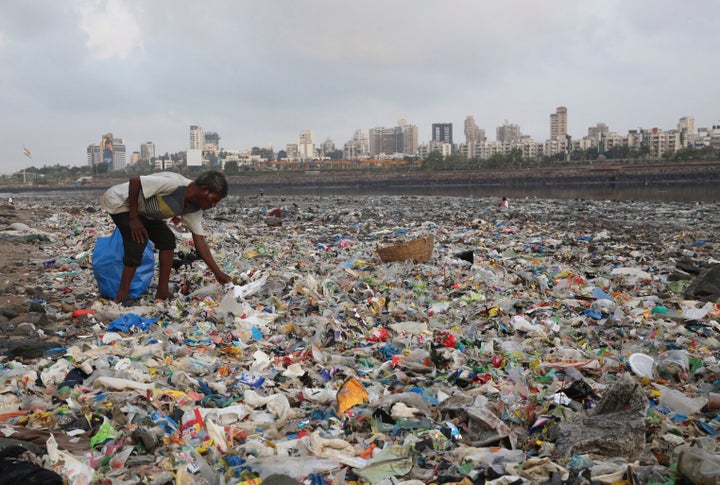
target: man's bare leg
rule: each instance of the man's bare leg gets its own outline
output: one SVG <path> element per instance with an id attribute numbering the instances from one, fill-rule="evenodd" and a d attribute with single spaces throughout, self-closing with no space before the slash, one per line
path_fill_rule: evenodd
<path id="1" fill-rule="evenodd" d="M 119 289 L 114 300 L 117 303 L 121 303 L 125 301 L 129 298 L 129 292 L 131 283 L 137 268 L 132 266 L 124 266 L 120 281 Z"/>
<path id="2" fill-rule="evenodd" d="M 155 299 L 168 299 L 169 295 L 169 282 L 172 266 L 174 250 L 168 248 L 168 250 L 159 250 L 159 271 L 158 284 Z"/>

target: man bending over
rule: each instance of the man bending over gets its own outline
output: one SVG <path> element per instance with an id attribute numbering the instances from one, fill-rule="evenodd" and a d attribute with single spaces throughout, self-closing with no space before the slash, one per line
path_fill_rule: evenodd
<path id="1" fill-rule="evenodd" d="M 224 284 L 233 281 L 217 265 L 205 240 L 205 233 L 202 226 L 202 211 L 215 207 L 220 200 L 227 196 L 228 186 L 226 179 L 220 172 L 210 171 L 202 174 L 194 181 L 172 172 L 162 172 L 149 175 L 131 177 L 129 181 L 109 188 L 101 197 L 101 205 L 110 215 L 122 235 L 124 248 L 123 270 L 118 291 L 114 301 L 120 303 L 128 300 L 131 281 L 142 260 L 142 255 L 149 238 L 159 252 L 159 277 L 155 298 L 159 300 L 169 299 L 169 281 L 176 242 L 174 233 L 167 225 L 166 220 L 177 217 L 181 219 L 184 227 L 192 233 L 193 242 L 199 257 L 205 262 L 219 283 Z"/>

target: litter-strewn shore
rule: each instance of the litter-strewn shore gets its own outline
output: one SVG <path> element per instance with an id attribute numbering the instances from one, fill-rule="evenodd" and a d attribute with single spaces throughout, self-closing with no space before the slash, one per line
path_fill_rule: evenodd
<path id="1" fill-rule="evenodd" d="M 605 161 L 601 162 L 588 162 L 575 165 L 490 168 L 471 170 L 452 170 L 430 171 L 410 169 L 397 171 L 384 169 L 344 170 L 311 169 L 299 171 L 251 171 L 241 175 L 228 176 L 229 184 L 237 190 L 252 189 L 253 193 L 261 186 L 267 188 L 298 187 L 332 187 L 353 186 L 370 187 L 379 186 L 390 187 L 448 185 L 490 185 L 515 186 L 587 184 L 637 184 L 674 182 L 679 183 L 708 183 L 720 180 L 720 161 L 694 161 L 674 162 L 670 161 L 634 162 Z M 50 183 L 36 184 L 0 184 L 0 191 L 15 192 L 22 191 L 75 190 L 77 184 L 72 182 L 57 184 Z M 124 180 L 102 177 L 91 178 L 89 182 L 82 184 L 83 189 L 101 190 Z"/>
<path id="2" fill-rule="evenodd" d="M 95 239 L 112 232 L 112 223 L 92 198 L 23 199 L 22 206 L 0 206 L 2 273 L 0 292 L 0 447 L 20 441 L 42 466 L 75 483 L 227 483 L 287 483 L 589 483 L 669 483 L 682 479 L 703 484 L 697 458 L 717 460 L 720 306 L 719 261 L 720 205 L 710 204 L 527 199 L 510 201 L 510 209 L 498 210 L 496 199 L 398 196 L 344 197 L 230 197 L 205 216 L 216 259 L 236 283 L 231 287 L 217 286 L 201 262 L 179 263 L 170 278 L 175 301 L 157 304 L 148 295 L 132 307 L 120 307 L 98 296 L 91 260 Z M 380 261 L 377 247 L 433 236 L 433 253 L 427 261 Z M 192 252 L 187 234 L 179 234 L 178 251 Z"/>

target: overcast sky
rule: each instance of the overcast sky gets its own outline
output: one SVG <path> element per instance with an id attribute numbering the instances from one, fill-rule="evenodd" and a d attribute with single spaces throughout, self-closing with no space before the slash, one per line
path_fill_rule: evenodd
<path id="1" fill-rule="evenodd" d="M 3 0 L 0 25 L 0 173 L 11 173 L 31 165 L 86 165 L 86 148 L 107 132 L 126 139 L 128 152 L 138 151 L 140 143 L 154 141 L 158 154 L 188 149 L 190 124 L 219 133 L 221 147 L 232 151 L 272 145 L 276 151 L 296 142 L 299 131 L 311 128 L 316 146 L 329 137 L 339 149 L 360 127 L 393 126 L 402 118 L 418 126 L 420 143 L 428 142 L 432 123 L 453 122 L 454 142 L 464 142 L 463 121 L 470 114 L 493 141 L 496 128 L 507 120 L 538 141 L 549 137 L 549 115 L 560 105 L 568 108 L 568 130 L 573 139 L 587 135 L 587 128 L 601 121 L 620 134 L 639 127 L 673 129 L 681 116 L 694 116 L 697 128 L 720 124 L 720 64 L 718 60 L 720 0 L 631 0 L 578 1 L 574 0 L 363 0 Z M 32 152 L 32 160 L 23 156 L 23 145 Z"/>

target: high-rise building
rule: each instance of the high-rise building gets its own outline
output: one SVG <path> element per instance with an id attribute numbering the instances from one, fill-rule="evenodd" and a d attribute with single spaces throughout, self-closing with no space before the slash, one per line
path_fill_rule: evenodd
<path id="1" fill-rule="evenodd" d="M 568 133 L 567 124 L 567 107 L 561 106 L 556 108 L 556 112 L 550 115 L 550 140 L 556 140 L 565 139 Z"/>
<path id="2" fill-rule="evenodd" d="M 501 127 L 497 127 L 496 132 L 496 140 L 499 142 L 513 142 L 518 141 L 522 138 L 522 134 L 520 128 L 517 124 L 510 124 L 506 121 Z"/>
<path id="3" fill-rule="evenodd" d="M 432 141 L 448 143 L 452 145 L 453 141 L 453 130 L 452 123 L 433 123 L 432 126 Z"/>
<path id="4" fill-rule="evenodd" d="M 107 170 L 112 171 L 122 170 L 126 168 L 127 164 L 126 151 L 126 146 L 123 138 L 115 138 L 110 134 L 101 136 L 102 140 L 101 144 L 92 144 L 87 147 L 87 157 L 89 166 L 98 166 L 102 164 L 107 165 Z"/>
<path id="5" fill-rule="evenodd" d="M 485 137 L 485 131 L 479 128 L 475 121 L 473 116 L 467 116 L 464 123 L 464 132 L 466 140 L 467 146 L 478 142 L 484 141 Z"/>
<path id="6" fill-rule="evenodd" d="M 102 152 L 100 144 L 90 144 L 87 148 L 87 155 L 88 165 L 92 167 L 102 164 Z"/>
<path id="7" fill-rule="evenodd" d="M 369 139 L 368 132 L 363 129 L 359 129 L 354 132 L 353 139 L 344 144 L 343 151 L 343 158 L 350 160 L 357 160 L 368 156 L 369 152 Z"/>
<path id="8" fill-rule="evenodd" d="M 190 125 L 190 144 L 189 149 L 194 150 L 203 150 L 205 142 L 204 134 L 204 130 L 200 126 L 194 125 Z"/>
<path id="9" fill-rule="evenodd" d="M 678 123 L 677 128 L 680 134 L 680 144 L 681 148 L 686 148 L 694 144 L 695 136 L 695 129 L 694 118 L 690 116 L 681 117 Z"/>
<path id="10" fill-rule="evenodd" d="M 417 126 L 410 124 L 406 120 L 402 119 L 398 121 L 398 126 L 390 128 L 382 127 L 374 127 L 369 130 L 369 155 L 372 157 L 377 157 L 381 155 L 392 156 L 408 155 L 413 156 L 417 155 L 418 145 L 418 131 Z"/>
<path id="11" fill-rule="evenodd" d="M 291 161 L 295 161 L 299 159 L 300 159 L 300 155 L 297 144 L 287 144 L 286 147 L 286 154 L 287 160 Z"/>
<path id="12" fill-rule="evenodd" d="M 397 123 L 396 131 L 400 131 L 395 135 L 401 137 L 397 144 L 398 152 L 411 156 L 416 156 L 418 149 L 418 130 L 417 126 L 409 123 L 404 119 L 400 119 Z"/>
<path id="13" fill-rule="evenodd" d="M 377 127 L 369 129 L 369 155 L 372 157 L 376 157 L 382 154 L 389 155 L 397 152 L 398 142 L 396 135 L 396 128 Z"/>
<path id="14" fill-rule="evenodd" d="M 299 133 L 298 140 L 298 150 L 300 159 L 305 160 L 311 160 L 315 158 L 315 148 L 312 135 L 312 130 L 305 130 Z"/>
<path id="15" fill-rule="evenodd" d="M 125 169 L 127 165 L 126 148 L 125 142 L 123 138 L 113 138 L 112 170 L 114 171 L 121 170 Z"/>
<path id="16" fill-rule="evenodd" d="M 155 156 L 155 144 L 149 141 L 144 143 L 140 147 L 140 159 L 144 161 L 150 162 Z"/>

